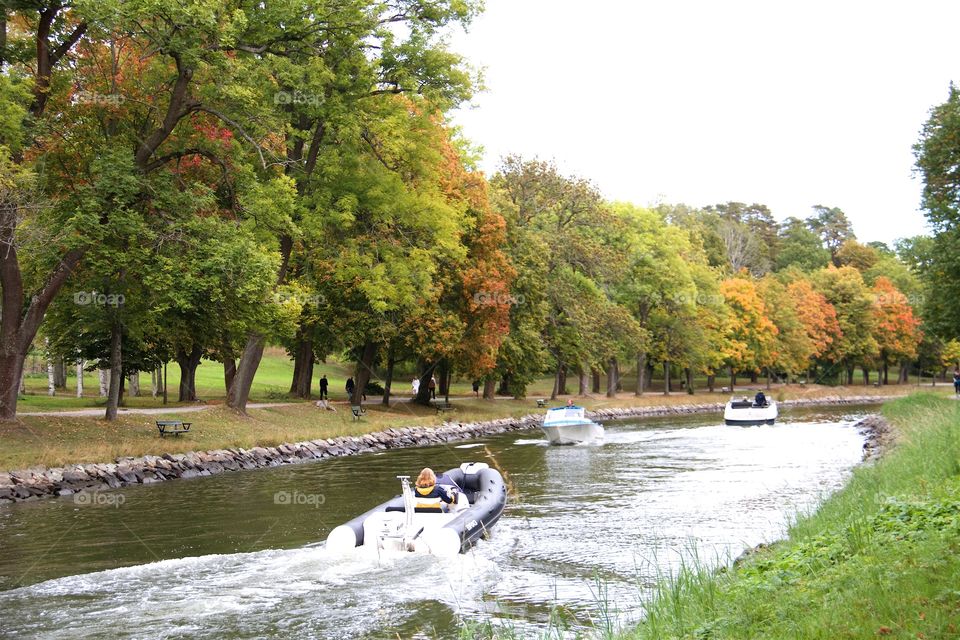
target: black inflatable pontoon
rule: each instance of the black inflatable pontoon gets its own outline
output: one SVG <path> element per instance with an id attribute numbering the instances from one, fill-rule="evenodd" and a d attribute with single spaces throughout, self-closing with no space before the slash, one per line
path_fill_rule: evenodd
<path id="1" fill-rule="evenodd" d="M 407 477 L 401 477 L 404 493 L 333 529 L 327 538 L 326 549 L 336 552 L 342 552 L 362 545 L 384 550 L 399 550 L 425 552 L 437 555 L 450 555 L 464 552 L 489 531 L 499 519 L 505 507 L 507 490 L 501 474 L 484 463 L 464 463 L 461 467 L 445 471 L 438 479 L 438 486 L 453 486 L 459 495 L 456 506 L 444 513 L 423 513 L 412 510 L 412 495 Z"/>

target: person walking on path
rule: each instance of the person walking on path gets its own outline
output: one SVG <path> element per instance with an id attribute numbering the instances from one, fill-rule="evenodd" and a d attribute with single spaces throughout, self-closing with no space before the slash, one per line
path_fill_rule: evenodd
<path id="1" fill-rule="evenodd" d="M 420 378 L 414 377 L 411 383 L 412 392 L 413 396 L 417 396 L 419 392 L 420 384 Z"/>
<path id="2" fill-rule="evenodd" d="M 955 369 L 953 376 L 953 382 L 956 395 L 960 395 L 960 369 Z"/>
<path id="3" fill-rule="evenodd" d="M 349 377 L 346 382 L 345 387 L 346 393 L 351 400 L 354 394 L 355 387 L 355 383 L 352 377 Z"/>
<path id="4" fill-rule="evenodd" d="M 319 382 L 320 400 L 328 399 L 328 380 L 326 376 L 327 375 L 323 375 Z"/>
<path id="5" fill-rule="evenodd" d="M 431 376 L 431 380 L 429 381 L 428 386 L 429 394 L 431 399 L 436 399 L 436 378 L 433 376 Z"/>

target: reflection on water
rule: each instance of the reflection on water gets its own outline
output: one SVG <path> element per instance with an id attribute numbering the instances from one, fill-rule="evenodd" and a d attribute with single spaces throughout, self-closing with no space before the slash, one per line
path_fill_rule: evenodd
<path id="1" fill-rule="evenodd" d="M 552 448 L 534 432 L 489 438 L 478 442 L 369 455 L 122 490 L 124 504 L 79 506 L 67 498 L 0 508 L 0 637 L 317 637 L 456 637 L 457 617 L 505 619 L 520 631 L 546 625 L 552 607 L 559 606 L 578 624 L 589 625 L 603 600 L 615 604 L 619 624 L 637 619 L 646 593 L 657 577 L 694 553 L 709 561 L 725 562 L 750 546 L 779 537 L 792 514 L 813 508 L 824 495 L 840 486 L 861 455 L 862 437 L 850 426 L 858 416 L 847 409 L 842 412 L 794 412 L 773 427 L 723 427 L 710 417 L 609 424 L 602 444 Z M 347 558 L 331 558 L 320 544 L 331 528 L 397 493 L 396 473 L 414 474 L 425 464 L 441 470 L 484 456 L 483 444 L 495 455 L 519 494 L 509 505 L 493 536 L 467 554 L 447 560 L 419 556 L 377 557 L 358 552 Z M 277 492 L 303 497 L 278 504 Z"/>

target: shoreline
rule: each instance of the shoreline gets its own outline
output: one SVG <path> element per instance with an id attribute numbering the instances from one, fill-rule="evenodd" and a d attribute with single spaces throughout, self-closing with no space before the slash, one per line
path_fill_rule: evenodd
<path id="1" fill-rule="evenodd" d="M 438 426 L 390 428 L 357 436 L 346 436 L 281 444 L 273 447 L 233 448 L 173 454 L 120 457 L 109 463 L 89 463 L 50 468 L 34 467 L 0 473 L 0 505 L 121 488 L 129 486 L 153 484 L 169 480 L 209 476 L 229 471 L 250 470 L 393 449 L 435 445 L 509 432 L 531 430 L 540 426 L 543 415 L 529 414 L 519 418 L 510 417 L 480 422 L 445 422 Z M 587 412 L 588 417 L 605 420 L 691 415 L 722 412 L 725 403 L 688 404 L 599 409 Z M 880 404 L 902 396 L 830 396 L 818 398 L 787 400 L 777 403 L 783 407 L 799 407 Z M 860 426 L 870 431 L 864 452 L 883 448 L 883 436 L 878 434 L 878 422 Z"/>

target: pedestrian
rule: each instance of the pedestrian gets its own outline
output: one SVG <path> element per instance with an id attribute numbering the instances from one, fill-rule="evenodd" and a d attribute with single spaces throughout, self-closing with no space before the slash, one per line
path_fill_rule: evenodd
<path id="1" fill-rule="evenodd" d="M 472 387 L 475 394 L 475 396 L 479 397 L 479 391 L 480 385 L 479 381 L 474 381 Z"/>
<path id="2" fill-rule="evenodd" d="M 323 375 L 319 382 L 320 396 L 320 400 L 328 399 L 328 380 L 326 376 L 327 375 Z"/>
<path id="3" fill-rule="evenodd" d="M 352 399 L 354 393 L 355 387 L 355 383 L 352 377 L 348 377 L 345 385 L 345 389 L 347 393 L 348 397 Z"/>
<path id="4" fill-rule="evenodd" d="M 431 379 L 428 384 L 429 395 L 431 399 L 436 399 L 436 378 L 433 376 L 431 376 Z"/>
<path id="5" fill-rule="evenodd" d="M 420 379 L 414 376 L 411 383 L 412 392 L 413 396 L 417 396 L 419 392 L 420 384 Z"/>
<path id="6" fill-rule="evenodd" d="M 953 382 L 955 390 L 955 394 L 960 395 L 960 368 L 954 370 L 953 377 Z"/>

